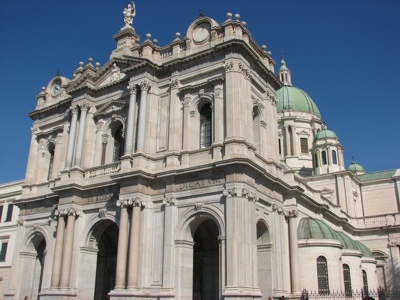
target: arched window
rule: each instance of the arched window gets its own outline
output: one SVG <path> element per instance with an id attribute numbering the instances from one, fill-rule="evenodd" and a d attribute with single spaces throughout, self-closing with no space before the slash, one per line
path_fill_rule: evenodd
<path id="1" fill-rule="evenodd" d="M 261 149 L 261 145 L 260 122 L 260 117 L 259 110 L 257 106 L 255 106 L 254 105 L 252 114 L 253 120 L 253 145 L 255 146 L 257 153 L 259 153 L 260 155 Z"/>
<path id="2" fill-rule="evenodd" d="M 50 155 L 49 159 L 48 172 L 47 180 L 49 180 L 53 178 L 53 169 L 54 163 L 55 145 L 53 143 L 49 143 L 48 148 L 48 150 Z"/>
<path id="3" fill-rule="evenodd" d="M 319 256 L 316 261 L 317 265 L 317 269 L 318 289 L 318 293 L 321 295 L 325 295 L 329 294 L 329 286 L 328 273 L 327 260 L 324 256 Z"/>
<path id="4" fill-rule="evenodd" d="M 346 297 L 351 297 L 352 295 L 351 279 L 350 270 L 349 266 L 347 264 L 343 264 L 343 276 L 344 280 L 345 294 Z"/>
<path id="5" fill-rule="evenodd" d="M 113 162 L 116 162 L 120 160 L 120 158 L 123 154 L 123 143 L 124 141 L 123 136 L 123 132 L 122 125 L 116 129 L 113 136 L 114 137 L 113 156 Z"/>
<path id="6" fill-rule="evenodd" d="M 363 285 L 364 295 L 368 294 L 368 279 L 367 274 L 365 270 L 362 270 Z"/>
<path id="7" fill-rule="evenodd" d="M 209 147 L 211 146 L 212 138 L 212 125 L 211 127 L 212 115 L 211 105 L 212 104 L 208 103 L 204 105 L 203 106 L 200 111 L 200 148 L 204 148 Z"/>
<path id="8" fill-rule="evenodd" d="M 321 153 L 322 159 L 322 164 L 325 165 L 327 164 L 327 158 L 326 151 L 322 151 Z"/>
<path id="9" fill-rule="evenodd" d="M 337 164 L 337 158 L 336 151 L 334 150 L 332 150 L 332 160 L 333 164 Z"/>
<path id="10" fill-rule="evenodd" d="M 318 168 L 319 165 L 318 160 L 318 156 L 316 152 L 314 155 L 314 160 L 315 168 Z"/>

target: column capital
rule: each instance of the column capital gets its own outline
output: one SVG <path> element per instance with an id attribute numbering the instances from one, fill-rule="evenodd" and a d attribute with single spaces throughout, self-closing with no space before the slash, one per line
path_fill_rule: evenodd
<path id="1" fill-rule="evenodd" d="M 72 106 L 71 105 L 70 110 L 72 114 L 77 114 L 78 112 L 78 105 L 73 105 L 75 106 Z"/>
<path id="2" fill-rule="evenodd" d="M 83 102 L 79 104 L 79 106 L 82 112 L 83 111 L 88 111 L 90 108 L 90 104 L 87 102 Z"/>
<path id="3" fill-rule="evenodd" d="M 139 88 L 140 86 L 141 91 L 149 91 L 149 90 L 151 86 L 150 81 L 149 81 L 145 79 L 146 80 L 142 80 L 139 84 Z"/>
<path id="4" fill-rule="evenodd" d="M 56 218 L 58 217 L 67 215 L 68 216 L 80 216 L 82 213 L 83 212 L 73 207 L 69 207 L 71 208 L 67 208 L 57 209 L 55 210 L 54 214 Z"/>
<path id="5" fill-rule="evenodd" d="M 235 186 L 234 188 L 226 189 L 224 189 L 223 194 L 223 196 L 228 197 L 228 196 L 232 197 L 236 197 L 237 195 L 237 189 Z"/>
<path id="6" fill-rule="evenodd" d="M 297 209 L 293 209 L 295 210 L 290 210 L 285 212 L 285 217 L 289 218 L 287 219 L 292 218 L 297 218 L 299 215 L 299 213 Z"/>
<path id="7" fill-rule="evenodd" d="M 281 207 L 275 204 L 272 204 L 271 209 L 272 207 L 272 211 L 277 212 L 279 214 L 284 214 L 285 210 Z"/>
<path id="8" fill-rule="evenodd" d="M 137 94 L 137 83 L 131 82 L 130 82 L 127 87 L 131 95 L 132 94 Z"/>
<path id="9" fill-rule="evenodd" d="M 179 80 L 176 78 L 172 78 L 174 79 L 171 79 L 169 83 L 170 83 L 170 87 L 171 89 L 178 88 L 179 88 Z"/>
<path id="10" fill-rule="evenodd" d="M 234 71 L 234 61 L 228 61 L 230 62 L 225 62 L 224 64 L 225 72 L 229 72 Z"/>
<path id="11" fill-rule="evenodd" d="M 246 188 L 242 188 L 242 197 L 248 199 L 249 201 L 256 202 L 260 199 L 259 198 L 256 194 L 252 192 L 247 190 Z"/>
<path id="12" fill-rule="evenodd" d="M 162 205 L 169 206 L 175 206 L 177 202 L 177 199 L 174 197 L 165 197 L 162 202 Z"/>

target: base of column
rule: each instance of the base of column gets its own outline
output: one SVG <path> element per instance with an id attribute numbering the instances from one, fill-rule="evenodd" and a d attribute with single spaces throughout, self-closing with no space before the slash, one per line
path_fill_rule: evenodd
<path id="1" fill-rule="evenodd" d="M 58 288 L 60 289 L 54 289 L 43 291 L 39 294 L 41 300 L 43 299 L 50 300 L 54 299 L 61 300 L 74 300 L 78 299 L 78 293 L 76 289 L 70 289 L 66 288 L 64 289 Z"/>

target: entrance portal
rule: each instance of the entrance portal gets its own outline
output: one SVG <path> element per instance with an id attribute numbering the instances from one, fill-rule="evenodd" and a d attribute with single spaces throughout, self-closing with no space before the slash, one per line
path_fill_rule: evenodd
<path id="1" fill-rule="evenodd" d="M 194 241 L 193 258 L 193 300 L 218 299 L 219 297 L 219 251 L 218 230 L 217 226 L 213 220 L 206 220 L 199 225 L 195 231 L 193 241 Z"/>
<path id="2" fill-rule="evenodd" d="M 106 227 L 101 235 L 98 239 L 98 250 L 96 270 L 96 275 L 95 290 L 94 299 L 109 299 L 108 294 L 114 288 L 115 284 L 116 264 L 117 251 L 118 239 L 118 228 L 115 223 L 111 223 Z"/>

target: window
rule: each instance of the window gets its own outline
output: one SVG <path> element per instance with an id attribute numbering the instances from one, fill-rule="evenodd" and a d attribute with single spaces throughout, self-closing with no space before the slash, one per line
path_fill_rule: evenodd
<path id="1" fill-rule="evenodd" d="M 327 261 L 325 257 L 321 256 L 317 258 L 317 268 L 318 288 L 318 293 L 321 295 L 325 295 L 329 294 L 329 289 L 328 272 Z"/>
<path id="2" fill-rule="evenodd" d="M 322 164 L 325 165 L 327 164 L 327 158 L 326 151 L 323 151 L 321 152 L 322 156 Z"/>
<path id="3" fill-rule="evenodd" d="M 337 158 L 336 151 L 334 150 L 332 150 L 332 160 L 333 164 L 337 164 Z"/>
<path id="4" fill-rule="evenodd" d="M 55 145 L 53 143 L 49 143 L 48 148 L 49 153 L 50 155 L 49 164 L 47 180 L 49 180 L 53 178 L 53 167 L 54 163 Z"/>
<path id="5" fill-rule="evenodd" d="M 314 158 L 315 168 L 317 168 L 319 166 L 318 161 L 318 157 L 317 153 L 314 154 Z"/>
<path id="6" fill-rule="evenodd" d="M 122 126 L 115 131 L 114 136 L 113 158 L 113 162 L 119 161 L 121 156 L 123 155 L 123 140 Z"/>
<path id="7" fill-rule="evenodd" d="M 368 293 L 368 279 L 367 274 L 365 270 L 362 270 L 363 285 L 363 289 L 366 294 Z"/>
<path id="8" fill-rule="evenodd" d="M 278 139 L 279 155 L 280 154 L 281 156 L 282 152 L 281 143 L 281 139 Z"/>
<path id="9" fill-rule="evenodd" d="M 350 269 L 348 265 L 346 264 L 344 264 L 343 267 L 343 276 L 344 280 L 345 294 L 346 297 L 352 297 L 352 291 L 351 282 Z"/>
<path id="10" fill-rule="evenodd" d="M 300 138 L 301 152 L 302 153 L 306 153 L 307 155 L 308 151 L 308 139 L 306 138 Z"/>
<path id="11" fill-rule="evenodd" d="M 2 220 L 3 207 L 1 204 L 0 209 L 0 223 Z"/>
<path id="12" fill-rule="evenodd" d="M 211 123 L 212 115 L 211 108 L 211 104 L 208 103 L 203 106 L 200 111 L 200 148 L 204 148 L 209 147 L 211 146 L 212 132 Z"/>
<path id="13" fill-rule="evenodd" d="M 5 222 L 8 222 L 12 220 L 13 206 L 14 206 L 13 204 L 9 204 L 8 207 L 6 218 Z"/>
<path id="14" fill-rule="evenodd" d="M 8 241 L 5 241 L 1 243 L 0 258 L 0 262 L 4 262 L 6 258 L 7 249 L 8 245 Z"/>

